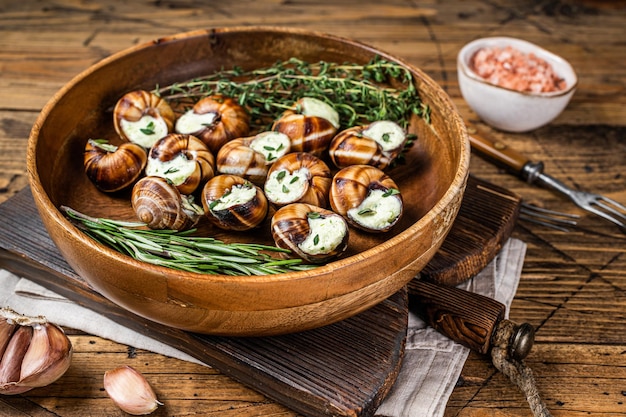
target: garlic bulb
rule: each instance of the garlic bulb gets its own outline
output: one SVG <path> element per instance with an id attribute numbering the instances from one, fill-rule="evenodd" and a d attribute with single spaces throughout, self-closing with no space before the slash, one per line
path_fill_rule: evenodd
<path id="1" fill-rule="evenodd" d="M 291 146 L 293 151 L 300 152 L 307 152 L 319 157 L 328 147 L 329 143 L 339 128 L 339 118 L 338 114 L 334 108 L 328 104 L 320 100 L 308 97 L 305 97 L 300 99 L 289 109 L 284 112 L 279 119 L 274 122 L 272 130 L 286 134 L 291 140 Z"/>
<path id="2" fill-rule="evenodd" d="M 86 145 L 84 153 L 84 167 L 86 175 L 96 186 L 100 190 L 106 192 L 115 192 L 131 186 L 142 174 L 147 162 L 147 155 L 144 148 L 136 144 L 129 142 L 125 142 L 119 146 L 111 145 L 105 140 L 97 140 L 89 139 Z"/>
<path id="3" fill-rule="evenodd" d="M 277 160 L 271 167 L 268 173 L 264 188 L 268 200 L 277 206 L 282 206 L 296 202 L 312 204 L 325 208 L 328 204 L 328 195 L 331 183 L 331 172 L 327 164 L 317 157 L 308 153 L 296 152 L 285 155 Z"/>
<path id="4" fill-rule="evenodd" d="M 137 144 L 147 149 L 151 147 L 157 140 L 166 135 L 172 131 L 176 116 L 169 104 L 162 98 L 152 93 L 142 90 L 136 90 L 128 93 L 118 100 L 113 112 L 114 126 L 116 131 L 123 139 Z"/>
<path id="5" fill-rule="evenodd" d="M 249 116 L 246 110 L 234 99 L 220 95 L 212 95 L 199 100 L 192 108 L 177 119 L 175 127 L 175 132 L 194 135 L 203 141 L 215 155 L 225 143 L 235 138 L 242 137 L 248 134 L 249 130 Z"/>
<path id="6" fill-rule="evenodd" d="M 361 164 L 370 165 L 383 170 L 389 166 L 398 156 L 404 148 L 407 141 L 407 136 L 404 130 L 398 125 L 391 121 L 382 120 L 363 126 L 355 126 L 342 131 L 331 140 L 328 152 L 334 164 L 339 168 L 344 168 L 348 166 Z"/>
<path id="7" fill-rule="evenodd" d="M 343 217 L 329 210 L 308 204 L 294 203 L 283 207 L 276 211 L 271 220 L 271 233 L 277 247 L 288 249 L 303 259 L 311 263 L 324 263 L 341 255 L 348 248 L 349 234 L 348 225 Z"/>
<path id="8" fill-rule="evenodd" d="M 162 403 L 158 401 L 154 391 L 143 375 L 131 366 L 122 366 L 112 370 L 106 371 L 104 375 L 103 382 L 105 390 L 111 399 L 120 409 L 129 414 L 134 415 L 146 415 L 151 413 L 157 409 Z"/>
<path id="9" fill-rule="evenodd" d="M 217 168 L 220 173 L 236 175 L 240 176 L 258 185 L 262 185 L 266 178 L 270 164 L 272 164 L 278 159 L 290 151 L 291 146 L 289 138 L 285 135 L 279 132 L 266 131 L 255 136 L 235 139 L 225 144 L 219 151 L 217 155 Z"/>
<path id="10" fill-rule="evenodd" d="M 151 148 L 145 170 L 146 176 L 158 176 L 168 179 L 183 194 L 187 195 L 191 194 L 203 186 L 206 181 L 214 176 L 215 161 L 212 154 L 204 143 L 194 136 L 185 134 L 170 134 L 158 140 Z"/>
<path id="11" fill-rule="evenodd" d="M 242 231 L 251 229 L 259 225 L 266 218 L 269 208 L 269 204 L 261 189 L 243 178 L 233 175 L 223 174 L 215 177 L 207 182 L 202 192 L 202 202 L 206 215 L 211 223 L 220 228 L 226 230 Z"/>
<path id="12" fill-rule="evenodd" d="M 149 176 L 143 178 L 136 183 L 132 190 L 131 203 L 133 209 L 139 220 L 152 229 L 186 230 L 195 226 L 203 214 L 203 208 L 193 202 L 193 197 L 181 194 L 176 187 L 165 178 L 154 176 Z"/>
<path id="13" fill-rule="evenodd" d="M 398 187 L 394 181 L 382 171 L 377 168 L 366 165 L 354 165 L 343 169 L 336 173 L 333 179 L 329 195 L 332 209 L 337 213 L 342 215 L 351 225 L 363 230 L 371 232 L 385 232 L 392 228 L 399 220 L 403 213 L 403 201 Z"/>
<path id="14" fill-rule="evenodd" d="M 0 312 L 0 351 L 2 358 L 0 362 L 0 393 L 10 395 L 23 393 L 34 388 L 48 385 L 60 378 L 70 366 L 73 348 L 70 341 L 60 327 L 47 321 L 44 317 L 30 317 L 21 315 L 8 308 L 2 308 Z"/>

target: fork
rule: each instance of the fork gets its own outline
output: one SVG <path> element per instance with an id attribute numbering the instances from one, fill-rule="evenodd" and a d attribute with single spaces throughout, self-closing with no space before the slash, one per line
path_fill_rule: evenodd
<path id="1" fill-rule="evenodd" d="M 495 143 L 477 134 L 476 129 L 467 123 L 472 148 L 484 155 L 504 165 L 530 184 L 538 184 L 557 191 L 565 195 L 579 207 L 588 212 L 593 214 L 618 226 L 626 234 L 626 206 L 614 200 L 602 195 L 581 191 L 574 190 L 555 178 L 543 172 L 544 166 L 543 162 L 532 162 L 523 155 L 499 142 Z"/>
<path id="2" fill-rule="evenodd" d="M 577 214 L 565 213 L 544 208 L 522 201 L 520 207 L 518 219 L 530 222 L 554 229 L 565 232 L 569 232 L 572 228 L 577 226 L 577 220 L 581 217 Z"/>

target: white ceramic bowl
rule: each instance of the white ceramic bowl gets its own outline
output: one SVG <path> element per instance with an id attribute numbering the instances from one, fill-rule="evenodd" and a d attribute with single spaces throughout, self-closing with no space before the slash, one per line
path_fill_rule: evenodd
<path id="1" fill-rule="evenodd" d="M 577 76 L 571 65 L 564 59 L 532 43 L 519 39 L 507 37 L 490 37 L 475 40 L 465 45 L 460 51 L 457 57 L 457 64 L 458 80 L 461 92 L 465 100 L 483 121 L 498 129 L 511 132 L 521 132 L 533 130 L 547 124 L 556 118 L 567 105 L 574 93 L 577 83 Z M 470 67 L 470 60 L 477 51 L 486 47 L 501 47 L 510 46 L 525 54 L 532 53 L 549 63 L 558 76 L 564 79 L 566 84 L 565 89 L 554 92 L 538 93 L 522 92 L 499 86 L 488 82 L 473 71 Z"/>

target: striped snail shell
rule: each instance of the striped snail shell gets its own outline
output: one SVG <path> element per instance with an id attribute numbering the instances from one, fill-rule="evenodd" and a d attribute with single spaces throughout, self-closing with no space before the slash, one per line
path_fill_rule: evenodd
<path id="1" fill-rule="evenodd" d="M 206 183 L 202 191 L 201 201 L 206 215 L 211 223 L 220 228 L 226 230 L 242 231 L 251 229 L 257 226 L 266 218 L 269 208 L 268 202 L 261 189 L 245 179 L 234 175 L 224 174 L 214 177 Z"/>
<path id="2" fill-rule="evenodd" d="M 269 169 L 264 188 L 265 193 L 269 201 L 277 206 L 282 206 L 296 202 L 313 204 L 322 207 L 328 207 L 328 194 L 330 189 L 332 176 L 328 165 L 319 158 L 309 153 L 299 152 L 293 152 L 285 155 L 277 160 Z"/>
<path id="3" fill-rule="evenodd" d="M 274 163 L 277 159 L 290 151 L 290 141 L 287 136 L 279 132 L 265 131 L 254 136 L 234 139 L 222 146 L 217 155 L 217 168 L 220 173 L 237 175 L 249 180 L 258 185 L 262 185 L 266 178 L 270 165 Z"/>
<path id="4" fill-rule="evenodd" d="M 345 217 L 350 225 L 369 232 L 385 232 L 392 228 L 401 218 L 403 211 L 403 204 L 401 195 L 398 187 L 392 179 L 380 169 L 367 165 L 352 165 L 337 172 L 333 178 L 329 195 L 331 208 L 337 213 Z"/>
<path id="5" fill-rule="evenodd" d="M 341 255 L 348 248 L 349 234 L 348 225 L 343 217 L 329 210 L 314 205 L 301 203 L 295 203 L 280 208 L 273 216 L 271 222 L 271 233 L 277 247 L 290 250 L 301 258 L 310 263 L 324 263 Z"/>
<path id="6" fill-rule="evenodd" d="M 143 178 L 136 183 L 132 190 L 131 203 L 134 211 L 139 220 L 152 229 L 185 230 L 194 227 L 202 216 L 202 208 L 198 205 L 193 203 L 192 197 L 181 194 L 176 187 L 170 184 L 167 179 L 161 177 L 149 176 Z"/>
<path id="7" fill-rule="evenodd" d="M 138 144 L 147 149 L 151 147 L 154 142 L 172 131 L 176 116 L 169 104 L 162 98 L 150 92 L 142 90 L 136 90 L 126 94 L 117 101 L 113 111 L 114 126 L 116 131 L 122 139 Z"/>
<path id="8" fill-rule="evenodd" d="M 84 153 L 84 168 L 87 176 L 96 186 L 100 190 L 106 192 L 113 192 L 121 190 L 131 186 L 142 174 L 147 162 L 147 154 L 143 147 L 129 142 L 124 143 L 118 146 L 109 144 L 108 141 L 95 140 L 89 139 L 86 145 Z"/>
<path id="9" fill-rule="evenodd" d="M 342 131 L 333 138 L 329 146 L 329 155 L 334 164 L 339 168 L 344 168 L 348 166 L 361 164 L 370 165 L 383 170 L 389 166 L 398 156 L 402 151 L 407 140 L 407 135 L 401 127 L 392 121 L 378 121 L 365 126 L 355 126 Z"/>
<path id="10" fill-rule="evenodd" d="M 191 135 L 172 133 L 158 140 L 150 150 L 146 170 L 146 176 L 160 176 L 168 179 L 183 194 L 191 194 L 202 187 L 206 181 L 214 176 L 215 161 L 212 154 L 204 143 L 197 138 Z"/>
<path id="11" fill-rule="evenodd" d="M 336 133 L 339 127 L 339 117 L 335 109 L 320 100 L 307 97 L 300 99 L 289 109 L 284 112 L 279 119 L 274 122 L 272 130 L 284 133 L 291 139 L 291 147 L 293 151 L 300 152 L 307 152 L 319 156 L 327 149 L 330 142 Z"/>
<path id="12" fill-rule="evenodd" d="M 216 94 L 201 99 L 188 111 L 178 118 L 175 128 L 176 132 L 181 133 L 194 135 L 200 139 L 206 144 L 213 154 L 216 154 L 223 145 L 232 139 L 242 137 L 248 134 L 249 130 L 249 115 L 245 108 L 238 104 L 238 102 L 232 98 Z"/>

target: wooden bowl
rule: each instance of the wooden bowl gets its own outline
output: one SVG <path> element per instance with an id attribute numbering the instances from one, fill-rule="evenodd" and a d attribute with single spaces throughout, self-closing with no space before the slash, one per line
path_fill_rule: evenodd
<path id="1" fill-rule="evenodd" d="M 467 180 L 470 150 L 465 127 L 450 99 L 437 84 L 417 68 L 374 48 L 352 41 L 324 34 L 277 28 L 242 27 L 191 32 L 164 38 L 117 53 L 82 72 L 56 94 L 42 111 L 31 132 L 27 156 L 30 183 L 36 204 L 49 234 L 69 264 L 95 289 L 114 302 L 136 314 L 163 324 L 190 331 L 218 335 L 272 335 L 305 330 L 342 320 L 367 309 L 398 291 L 425 266 L 441 245 L 457 214 Z M 407 156 L 407 163 L 389 172 L 402 191 L 405 203 L 404 219 L 388 234 L 369 234 L 352 231 L 347 256 L 312 270 L 264 276 L 238 276 L 206 275 L 177 271 L 140 262 L 95 242 L 66 219 L 58 207 L 65 205 L 92 216 L 134 220 L 128 197 L 98 192 L 83 172 L 82 155 L 87 139 L 112 132 L 111 108 L 124 93 L 141 88 L 148 90 L 237 65 L 246 69 L 265 67 L 294 56 L 309 62 L 325 61 L 366 63 L 377 55 L 403 65 L 412 71 L 422 100 L 431 107 L 431 123 L 415 116 L 409 130 L 419 137 Z M 254 232 L 235 234 L 211 232 L 225 241 L 255 241 L 272 244 L 269 229 L 262 226 Z"/>

